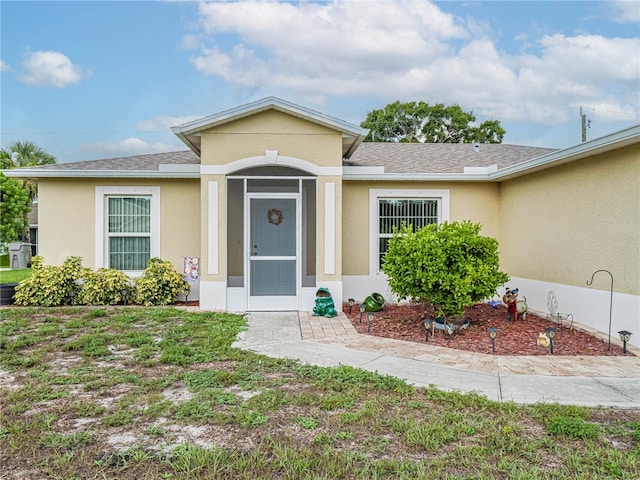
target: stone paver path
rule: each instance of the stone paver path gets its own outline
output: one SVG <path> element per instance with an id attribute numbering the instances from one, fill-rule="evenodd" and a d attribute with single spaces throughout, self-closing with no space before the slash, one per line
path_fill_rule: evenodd
<path id="1" fill-rule="evenodd" d="M 435 364 L 494 374 L 561 376 L 607 377 L 622 378 L 640 378 L 640 356 L 496 356 L 451 349 L 432 345 L 358 334 L 349 320 L 343 312 L 339 312 L 338 316 L 333 318 L 315 317 L 309 312 L 299 312 L 301 339 L 318 343 L 337 343 L 356 350 L 373 351 L 397 357 L 418 360 Z"/>

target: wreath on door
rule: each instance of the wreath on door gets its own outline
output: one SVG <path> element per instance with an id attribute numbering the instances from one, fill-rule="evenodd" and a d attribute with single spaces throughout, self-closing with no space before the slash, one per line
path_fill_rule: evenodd
<path id="1" fill-rule="evenodd" d="M 277 226 L 281 224 L 283 220 L 283 215 L 281 210 L 276 208 L 268 209 L 267 216 L 269 223 Z"/>

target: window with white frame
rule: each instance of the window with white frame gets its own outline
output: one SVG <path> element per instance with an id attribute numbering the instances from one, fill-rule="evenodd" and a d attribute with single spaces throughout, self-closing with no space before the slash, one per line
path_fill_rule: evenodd
<path id="1" fill-rule="evenodd" d="M 107 200 L 108 218 L 107 224 L 108 250 L 108 267 L 128 271 L 144 270 L 150 258 L 151 250 L 151 198 L 147 196 L 126 197 L 120 196 L 109 196 Z"/>
<path id="2" fill-rule="evenodd" d="M 413 232 L 429 224 L 440 223 L 449 219 L 449 190 L 441 190 L 409 189 L 403 190 L 383 189 L 371 189 L 370 194 L 370 219 L 371 231 L 370 262 L 371 272 L 377 273 L 381 271 L 382 261 L 388 247 L 389 240 L 393 235 L 394 229 L 400 229 L 403 223 L 412 226 Z"/>
<path id="3" fill-rule="evenodd" d="M 135 272 L 144 270 L 151 257 L 159 256 L 159 225 L 160 221 L 159 192 L 159 187 L 96 187 L 96 268 L 103 267 Z"/>

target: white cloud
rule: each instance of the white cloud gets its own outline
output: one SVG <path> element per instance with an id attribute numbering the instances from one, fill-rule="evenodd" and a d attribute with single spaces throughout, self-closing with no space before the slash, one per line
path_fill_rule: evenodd
<path id="1" fill-rule="evenodd" d="M 79 83 L 82 79 L 90 77 L 90 73 L 84 71 L 78 66 L 73 64 L 67 56 L 59 52 L 51 51 L 39 51 L 29 53 L 23 62 L 22 66 L 25 72 L 21 77 L 22 81 L 30 85 L 39 86 L 48 86 L 62 88 Z"/>
<path id="2" fill-rule="evenodd" d="M 170 127 L 180 125 L 203 117 L 201 116 L 187 116 L 183 117 L 171 116 L 156 116 L 139 122 L 135 125 L 139 130 L 146 131 L 168 131 Z"/>
<path id="3" fill-rule="evenodd" d="M 5 72 L 10 70 L 10 66 L 7 64 L 2 60 L 0 60 L 0 72 Z"/>
<path id="4" fill-rule="evenodd" d="M 611 14 L 611 18 L 618 23 L 636 23 L 640 22 L 640 7 L 638 4 L 637 0 L 615 0 L 610 2 Z"/>
<path id="5" fill-rule="evenodd" d="M 537 39 L 523 33 L 527 43 L 509 53 L 497 49 L 491 26 L 473 19 L 462 20 L 445 13 L 435 4 L 411 1 L 299 3 L 249 1 L 204 3 L 200 5 L 200 32 L 185 37 L 184 44 L 196 49 L 190 60 L 196 69 L 206 75 L 220 77 L 238 86 L 255 90 L 277 90 L 320 102 L 327 97 L 373 96 L 388 101 L 424 100 L 433 103 L 456 103 L 475 112 L 479 119 L 490 117 L 502 120 L 534 121 L 543 124 L 556 124 L 566 121 L 581 106 L 606 110 L 616 120 L 640 119 L 640 97 L 637 86 L 640 81 L 639 39 L 608 38 L 600 35 L 549 35 Z M 618 7 L 625 9 L 636 2 L 622 2 Z"/>
<path id="6" fill-rule="evenodd" d="M 158 143 L 150 144 L 139 138 L 128 138 L 118 142 L 97 142 L 83 145 L 80 147 L 82 151 L 90 154 L 111 156 L 115 155 L 122 156 L 136 155 L 174 151 L 178 149 L 175 145 L 164 143 Z"/>

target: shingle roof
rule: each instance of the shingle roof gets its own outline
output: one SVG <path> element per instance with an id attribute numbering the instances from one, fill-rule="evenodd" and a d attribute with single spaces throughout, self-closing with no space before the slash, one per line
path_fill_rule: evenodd
<path id="1" fill-rule="evenodd" d="M 501 169 L 556 151 L 553 149 L 503 144 L 480 144 L 476 147 L 472 144 L 459 144 L 437 143 L 430 144 L 412 143 L 365 143 L 361 144 L 349 160 L 345 161 L 345 166 L 385 166 L 385 173 L 425 174 L 432 173 L 464 173 L 464 167 L 485 167 L 496 165 Z"/>
<path id="2" fill-rule="evenodd" d="M 111 171 L 126 170 L 140 170 L 159 171 L 159 164 L 200 164 L 200 157 L 188 149 L 183 151 L 149 154 L 135 156 L 105 159 L 55 164 L 38 167 L 39 169 L 60 170 L 107 170 Z"/>
<path id="3" fill-rule="evenodd" d="M 362 143 L 350 159 L 344 161 L 344 166 L 373 166 L 384 167 L 385 173 L 421 174 L 426 173 L 463 173 L 465 167 L 483 167 L 497 165 L 500 169 L 556 151 L 552 149 L 502 144 L 480 144 L 477 152 L 473 144 L 441 144 L 369 143 Z M 200 158 L 190 150 L 185 151 L 140 155 L 136 156 L 55 164 L 37 167 L 44 170 L 83 170 L 128 171 L 132 170 L 145 171 L 159 171 L 159 164 L 200 164 Z"/>

